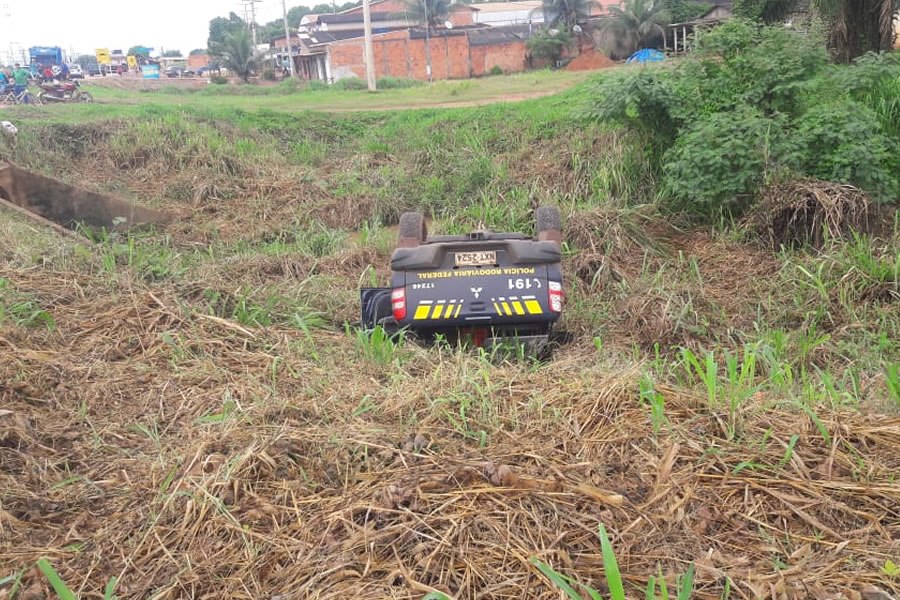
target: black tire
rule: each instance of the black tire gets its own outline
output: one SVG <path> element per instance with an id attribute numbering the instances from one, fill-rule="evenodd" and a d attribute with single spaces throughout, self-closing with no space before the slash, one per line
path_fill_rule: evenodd
<path id="1" fill-rule="evenodd" d="M 554 241 L 558 243 L 562 242 L 560 213 L 557 207 L 549 206 L 541 206 L 536 211 L 536 227 L 537 237 L 539 241 Z"/>
<path id="2" fill-rule="evenodd" d="M 398 247 L 404 248 L 415 247 L 424 243 L 427 237 L 427 231 L 424 214 L 416 212 L 408 212 L 401 215 L 399 223 Z"/>
<path id="3" fill-rule="evenodd" d="M 80 101 L 84 103 L 91 103 L 94 101 L 93 98 L 91 94 L 87 92 L 82 92 L 81 96 Z"/>

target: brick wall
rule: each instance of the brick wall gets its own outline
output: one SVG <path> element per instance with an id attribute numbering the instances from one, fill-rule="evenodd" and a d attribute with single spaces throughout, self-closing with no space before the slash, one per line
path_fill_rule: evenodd
<path id="1" fill-rule="evenodd" d="M 496 64 L 506 72 L 518 72 L 525 69 L 525 44 L 522 40 L 498 45 L 470 46 L 468 36 L 461 34 L 432 37 L 430 41 L 432 75 L 434 79 L 462 79 L 487 74 Z M 410 39 L 407 31 L 398 31 L 374 36 L 373 45 L 377 79 L 386 76 L 427 80 L 426 44 L 424 39 Z M 332 77 L 338 79 L 349 77 L 365 78 L 364 51 L 364 42 L 362 38 L 331 43 L 328 50 Z"/>
<path id="2" fill-rule="evenodd" d="M 526 45 L 524 41 L 519 41 L 500 45 L 492 45 L 484 47 L 486 51 L 484 59 L 484 73 L 489 73 L 493 67 L 498 66 L 502 69 L 504 73 L 519 72 L 525 70 L 525 63 Z"/>
<path id="3" fill-rule="evenodd" d="M 206 66 L 210 63 L 210 59 L 209 55 L 205 54 L 199 54 L 195 55 L 189 55 L 187 61 L 187 65 L 189 68 L 196 69 L 201 68 Z"/>

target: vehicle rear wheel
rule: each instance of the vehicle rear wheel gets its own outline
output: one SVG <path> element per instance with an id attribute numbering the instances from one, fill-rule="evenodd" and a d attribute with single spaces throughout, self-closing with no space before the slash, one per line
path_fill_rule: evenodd
<path id="1" fill-rule="evenodd" d="M 92 103 L 94 100 L 91 94 L 87 92 L 82 92 L 81 96 L 80 101 L 86 103 Z"/>
<path id="2" fill-rule="evenodd" d="M 399 224 L 398 247 L 403 248 L 409 248 L 418 246 L 425 242 L 427 235 L 427 231 L 424 214 L 416 212 L 408 212 L 401 215 Z"/>
<path id="3" fill-rule="evenodd" d="M 542 206 L 537 209 L 536 214 L 536 229 L 538 241 L 553 241 L 557 243 L 562 243 L 561 224 L 560 214 L 557 207 L 549 206 Z"/>

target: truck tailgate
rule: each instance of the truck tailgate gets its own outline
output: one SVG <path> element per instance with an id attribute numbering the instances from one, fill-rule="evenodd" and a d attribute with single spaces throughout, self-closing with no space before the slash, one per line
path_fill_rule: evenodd
<path id="1" fill-rule="evenodd" d="M 440 327 L 459 326 L 531 324 L 556 321 L 558 314 L 550 310 L 548 287 L 550 281 L 559 281 L 558 265 L 535 264 L 526 266 L 453 268 L 406 272 L 401 274 L 405 281 L 394 283 L 405 286 L 407 313 L 403 324 Z"/>

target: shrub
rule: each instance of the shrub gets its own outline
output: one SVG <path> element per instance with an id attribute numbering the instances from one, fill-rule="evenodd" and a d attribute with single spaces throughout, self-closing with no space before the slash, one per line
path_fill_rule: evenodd
<path id="1" fill-rule="evenodd" d="M 732 109 L 744 104 L 751 104 L 769 115 L 778 112 L 794 115 L 803 109 L 803 100 L 810 91 L 810 82 L 825 71 L 827 56 L 822 38 L 814 34 L 804 35 L 783 27 L 761 27 L 745 20 L 735 20 L 724 24 L 701 38 L 698 61 L 687 72 L 695 81 L 697 89 L 703 100 L 700 107 L 714 112 L 724 109 Z"/>
<path id="2" fill-rule="evenodd" d="M 584 116 L 597 121 L 617 123 L 646 134 L 646 138 L 652 142 L 651 154 L 656 163 L 662 151 L 673 143 L 683 122 L 679 113 L 683 112 L 681 99 L 675 90 L 671 74 L 661 70 L 642 69 L 638 72 L 609 76 L 601 79 L 594 89 L 592 96 L 596 99 L 585 109 Z"/>
<path id="3" fill-rule="evenodd" d="M 548 60 L 555 62 L 559 60 L 563 52 L 571 41 L 569 34 L 564 31 L 560 31 L 554 34 L 547 31 L 543 31 L 530 38 L 527 42 L 527 47 L 533 57 L 540 59 Z"/>
<path id="4" fill-rule="evenodd" d="M 263 80 L 270 81 L 276 81 L 277 77 L 276 72 L 271 68 L 266 68 L 262 70 L 261 77 L 262 75 Z"/>
<path id="5" fill-rule="evenodd" d="M 489 75 L 495 76 L 499 75 L 503 75 L 504 72 L 502 68 L 498 65 L 494 65 L 489 71 Z"/>
<path id="6" fill-rule="evenodd" d="M 359 78 L 355 77 L 351 77 L 338 80 L 333 83 L 331 87 L 337 90 L 351 90 L 355 91 L 362 90 L 366 90 L 367 86 L 366 82 Z"/>
<path id="7" fill-rule="evenodd" d="M 228 83 L 228 78 L 220 75 L 214 75 L 210 77 L 210 83 L 217 85 L 224 85 Z"/>
<path id="8" fill-rule="evenodd" d="M 329 89 L 329 85 L 325 81 L 319 80 L 310 80 L 305 87 L 309 91 L 323 91 Z"/>
<path id="9" fill-rule="evenodd" d="M 784 170 L 792 161 L 792 155 L 784 134 L 785 120 L 766 117 L 759 111 L 744 107 L 741 111 L 716 113 L 699 119 L 688 127 L 664 158 L 664 182 L 666 190 L 677 208 L 715 220 L 723 215 L 737 216 L 752 205 L 758 191 L 770 176 Z"/>
<path id="10" fill-rule="evenodd" d="M 410 79 L 390 77 L 385 77 L 377 80 L 377 89 L 401 89 L 419 87 L 423 85 L 423 82 L 414 79 Z"/>
<path id="11" fill-rule="evenodd" d="M 785 173 L 854 184 L 882 200 L 893 198 L 900 185 L 900 86 L 900 59 L 887 54 L 863 57 L 854 66 L 828 67 L 823 38 L 815 33 L 804 35 L 783 27 L 766 27 L 737 18 L 704 35 L 695 54 L 670 68 L 652 67 L 608 75 L 594 83 L 591 101 L 584 112 L 590 119 L 605 123 L 617 123 L 639 133 L 647 140 L 649 165 L 664 184 L 662 199 L 671 205 L 708 218 L 740 214 L 754 203 L 761 185 Z"/>
<path id="12" fill-rule="evenodd" d="M 892 146 L 890 139 L 881 132 L 878 119 L 870 109 L 853 100 L 842 100 L 812 107 L 797 122 L 797 142 L 803 148 L 801 168 L 805 173 L 823 180 L 853 184 L 870 192 L 874 198 L 889 201 L 896 197 L 898 180 L 896 172 L 892 175 L 892 157 L 897 148 Z"/>

